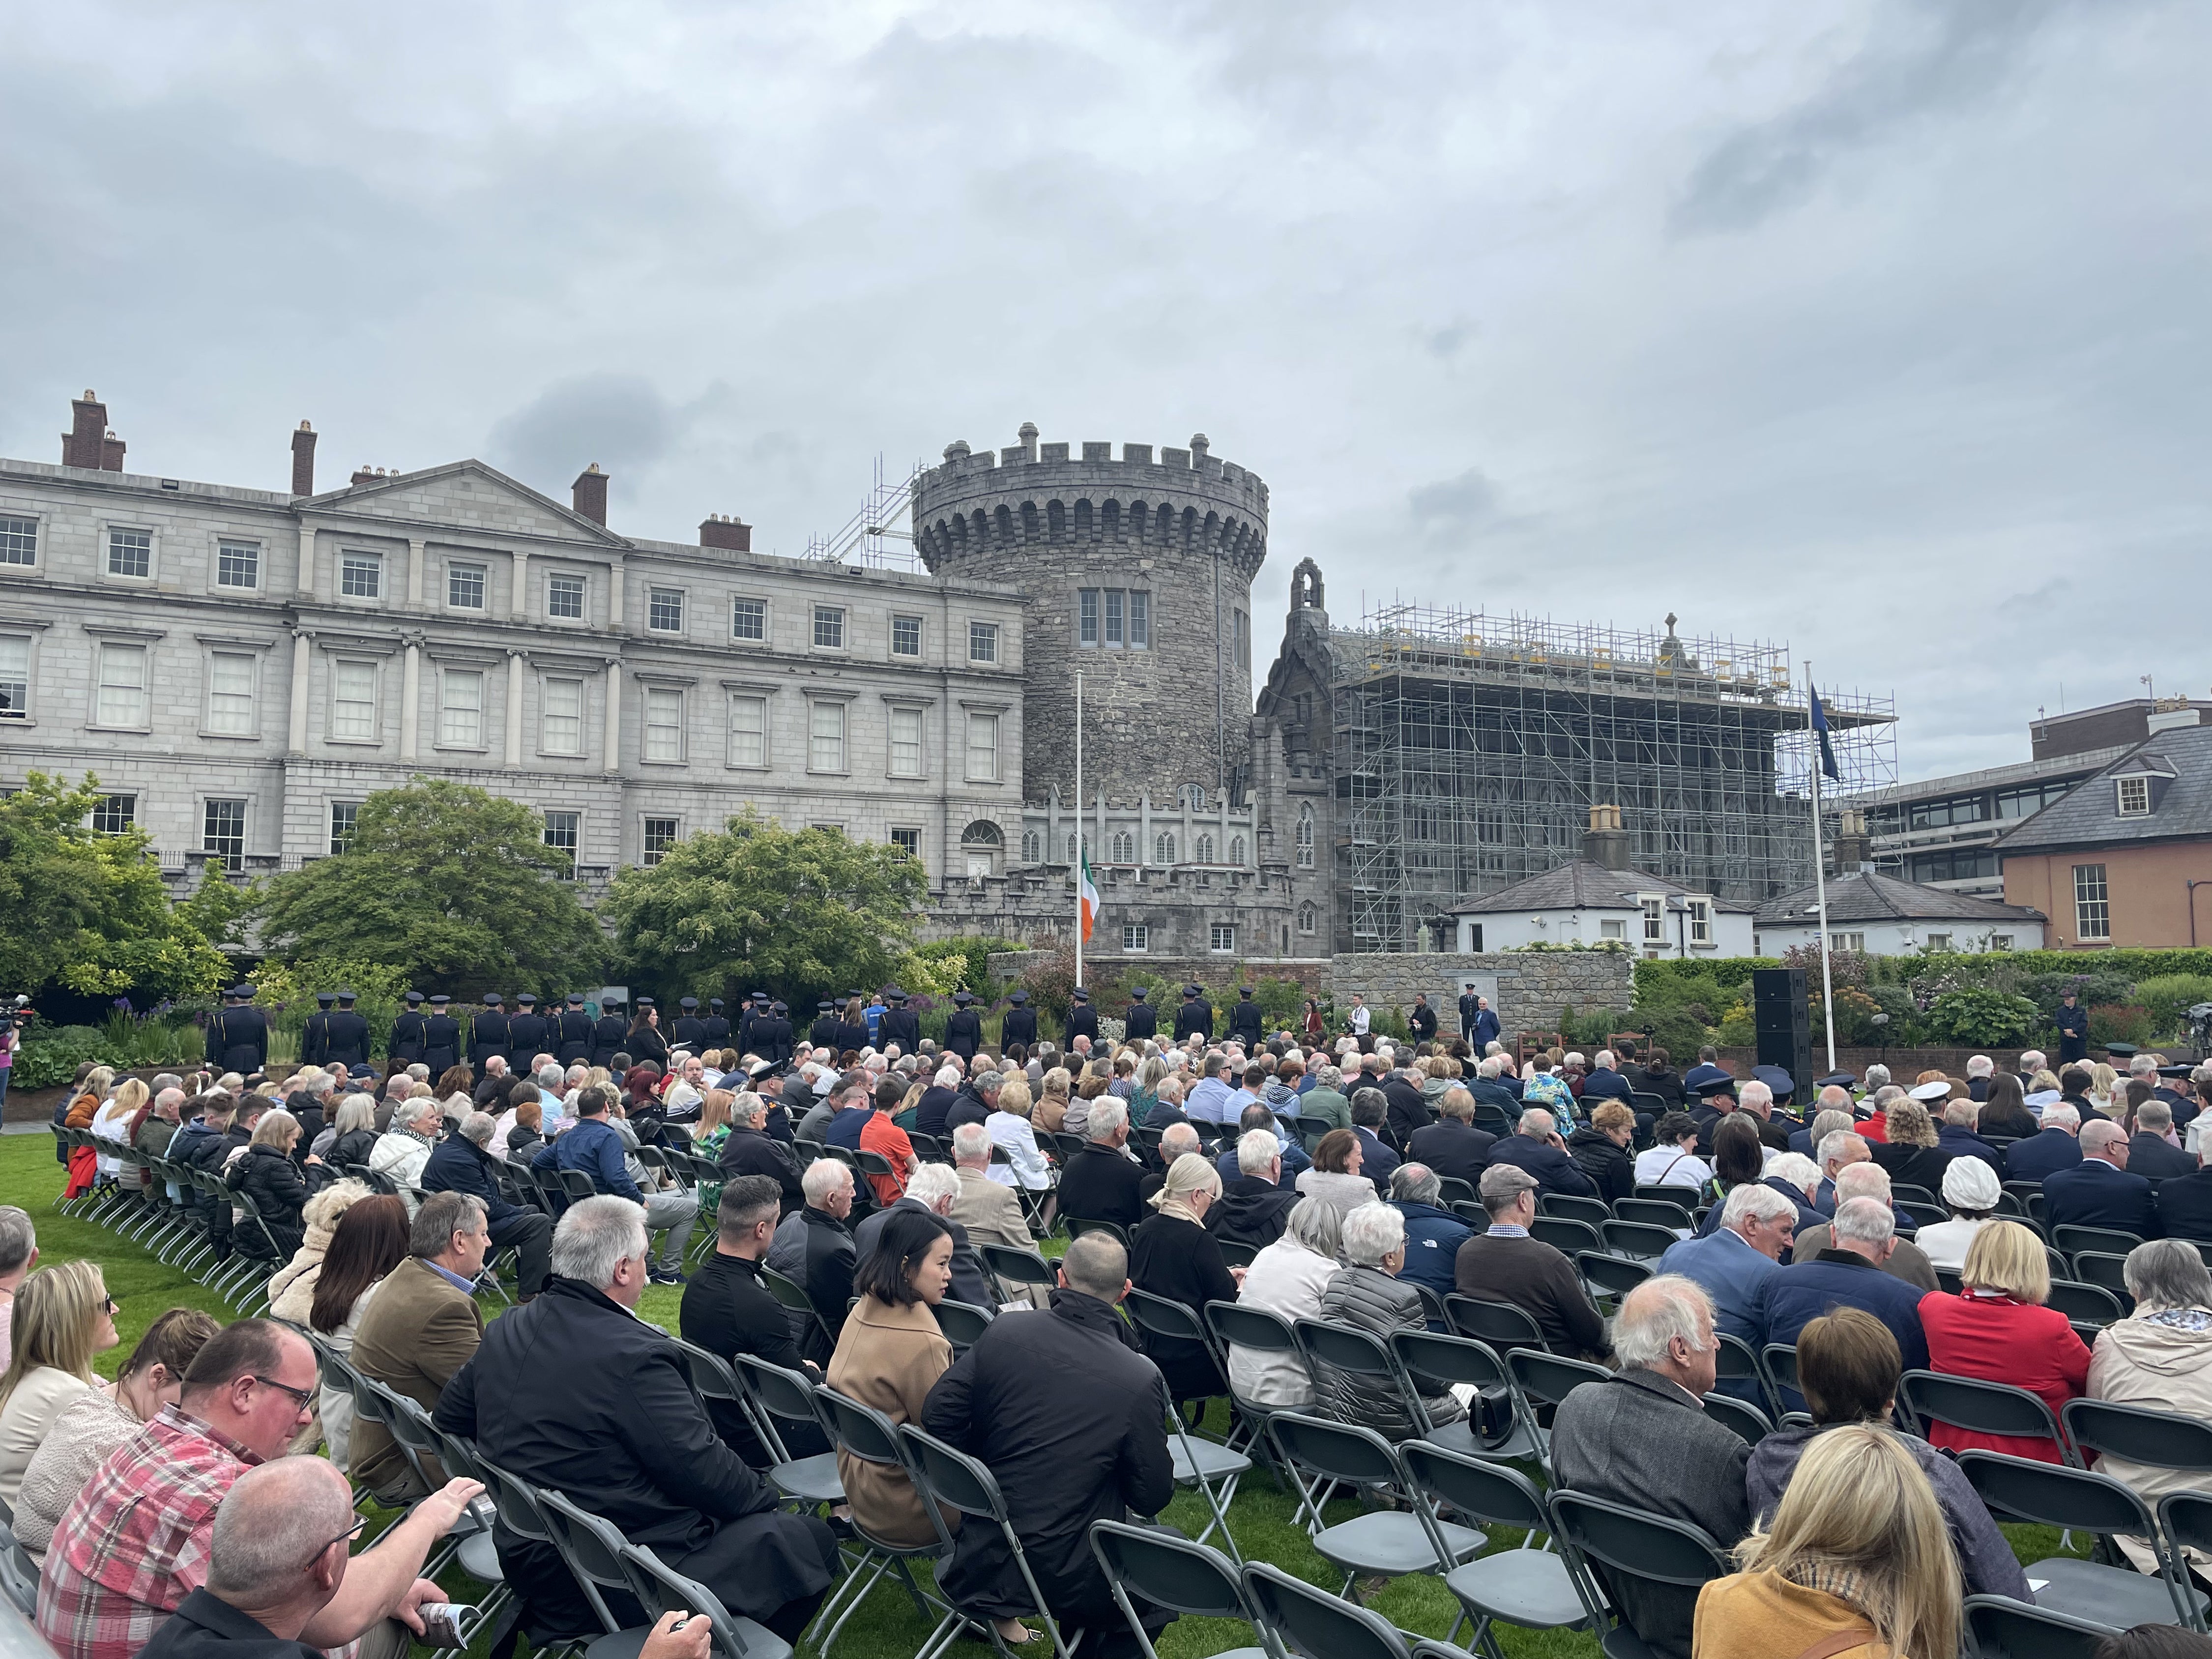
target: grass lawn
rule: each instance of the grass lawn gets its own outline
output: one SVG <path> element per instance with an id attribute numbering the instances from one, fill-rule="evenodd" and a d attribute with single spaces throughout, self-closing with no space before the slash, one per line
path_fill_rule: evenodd
<path id="1" fill-rule="evenodd" d="M 236 1312 L 194 1282 L 100 1227 L 53 1212 L 52 1203 L 63 1187 L 63 1173 L 46 1134 L 0 1137 L 0 1202 L 19 1205 L 34 1218 L 43 1263 L 86 1257 L 101 1264 L 109 1291 L 118 1301 L 121 1347 L 100 1358 L 99 1370 L 109 1377 L 153 1318 L 172 1305 L 196 1306 L 228 1320 Z M 1231 1513 L 1243 1553 L 1333 1589 L 1339 1581 L 1291 1522 L 1292 1502 L 1256 1473 L 1240 1493 Z M 916 1651 L 929 1629 L 902 1595 L 879 1586 L 842 1633 L 836 1653 L 842 1659 L 902 1659 Z M 1453 1623 L 1457 1604 L 1434 1577 L 1407 1577 L 1368 1598 L 1369 1604 L 1408 1631 L 1442 1638 Z M 1185 1619 L 1169 1627 L 1158 1646 L 1162 1659 L 1195 1659 L 1250 1643 L 1249 1629 L 1229 1622 Z M 1588 1633 L 1504 1631 L 1501 1645 L 1516 1659 L 1596 1659 L 1599 1644 Z M 2007 1526 L 2005 1531 L 2025 1563 L 2057 1553 L 2058 1536 L 2053 1529 Z M 643 1317 L 672 1331 L 677 1324 L 680 1288 L 648 1288 L 639 1310 Z M 1164 1517 L 1194 1536 L 1206 1521 L 1200 1500 L 1180 1495 Z M 1493 1533 L 1493 1548 L 1518 1542 L 1517 1534 Z M 1349 1503 L 1331 1507 L 1330 1520 L 1356 1512 Z M 453 1586 L 457 1597 L 467 1594 L 465 1580 Z"/>

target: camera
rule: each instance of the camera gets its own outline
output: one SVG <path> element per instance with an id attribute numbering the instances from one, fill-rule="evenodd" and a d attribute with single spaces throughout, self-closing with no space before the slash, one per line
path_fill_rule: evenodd
<path id="1" fill-rule="evenodd" d="M 27 994 L 18 994 L 13 1000 L 9 1011 L 10 1023 L 15 1029 L 21 1030 L 27 1026 L 36 1017 L 30 1005 L 31 1000 Z"/>

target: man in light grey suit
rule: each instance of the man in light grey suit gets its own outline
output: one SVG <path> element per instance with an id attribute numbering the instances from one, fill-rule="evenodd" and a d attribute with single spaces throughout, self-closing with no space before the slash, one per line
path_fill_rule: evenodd
<path id="1" fill-rule="evenodd" d="M 1577 1387 L 1558 1407 L 1552 1442 L 1553 1468 L 1559 1486 L 1698 1525 L 1725 1551 L 1741 1540 L 1751 1523 L 1743 1478 L 1750 1449 L 1733 1431 L 1705 1415 L 1702 1401 L 1716 1382 L 1717 1351 L 1712 1304 L 1703 1288 L 1686 1277 L 1665 1273 L 1640 1284 L 1625 1297 L 1614 1325 L 1613 1345 L 1622 1370 L 1606 1382 Z M 1662 1659 L 1689 1659 L 1697 1589 L 1619 1581 L 1601 1566 L 1608 1596 L 1630 1627 Z"/>

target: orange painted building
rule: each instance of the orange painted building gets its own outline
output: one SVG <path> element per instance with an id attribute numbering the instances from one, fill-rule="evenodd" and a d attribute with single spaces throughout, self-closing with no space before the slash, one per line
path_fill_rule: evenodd
<path id="1" fill-rule="evenodd" d="M 2122 757 L 1998 841 L 2006 902 L 2041 909 L 2050 919 L 2046 940 L 2051 948 L 2171 947 L 2212 945 L 2212 726 L 2197 724 L 2198 711 L 2185 708 Z"/>

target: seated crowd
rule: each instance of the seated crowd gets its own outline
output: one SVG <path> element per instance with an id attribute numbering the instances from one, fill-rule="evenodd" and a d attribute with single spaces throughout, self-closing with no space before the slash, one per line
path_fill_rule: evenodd
<path id="1" fill-rule="evenodd" d="M 252 1639 L 331 1652 L 402 1651 L 443 1594 L 421 1570 L 483 1489 L 364 1415 L 317 1350 L 405 1398 L 499 1473 L 570 1499 L 775 1635 L 795 1643 L 844 1572 L 839 1538 L 943 1556 L 937 1582 L 953 1606 L 1017 1645 L 1042 1613 L 1090 1652 L 1141 1652 L 1087 1541 L 1092 1521 L 1158 1515 L 1176 1489 L 1171 1442 L 1219 1399 L 1245 1413 L 1308 1412 L 1403 1442 L 1484 1425 L 1476 1397 L 1132 1321 L 1124 1301 L 1178 1304 L 1203 1331 L 1212 1303 L 1372 1334 L 1465 1331 L 1470 1304 L 1512 1310 L 1550 1352 L 1604 1368 L 1547 1413 L 1553 1484 L 1701 1527 L 1741 1569 L 1699 1589 L 1599 1573 L 1613 1608 L 1654 1652 L 1678 1658 L 1782 1652 L 1952 1654 L 1967 1594 L 2032 1598 L 2021 1566 L 1953 1455 L 1972 1449 L 2061 1463 L 2059 1439 L 1897 1421 L 1904 1374 L 1918 1369 L 2027 1389 L 2051 1409 L 2088 1397 L 2212 1419 L 2211 1179 L 2191 1149 L 2212 1067 L 2182 1097 L 2150 1055 L 2125 1085 L 2075 1066 L 1916 1082 L 1829 1078 L 1802 1120 L 1771 1079 L 1735 1080 L 1711 1056 L 1678 1079 L 1663 1053 L 1474 1056 L 1466 1042 L 1092 1042 L 1056 1047 L 794 1048 L 787 1064 L 728 1050 L 608 1066 L 394 1066 L 381 1081 L 304 1068 L 278 1090 L 240 1078 L 82 1080 L 96 1133 L 216 1175 L 243 1203 L 185 1190 L 215 1247 L 268 1259 L 270 1320 L 163 1313 L 103 1386 L 93 1358 L 118 1343 L 114 1304 L 90 1261 L 40 1266 L 29 1216 L 0 1207 L 0 1493 L 40 1573 L 38 1626 L 64 1659 Z M 747 1410 L 700 1393 L 684 1353 L 634 1311 L 651 1284 L 679 1285 L 682 1339 L 714 1355 L 778 1367 L 978 1459 L 994 1475 L 1016 1537 L 931 1502 L 906 1467 L 859 1455 L 811 1423 L 780 1422 L 774 1448 Z M 1680 1195 L 1680 1235 L 1606 1316 L 1572 1256 L 1540 1236 L 1549 1201 L 1620 1204 L 1656 1190 Z M 2051 1259 L 2003 1187 L 2039 1182 L 2042 1221 L 2134 1236 L 2122 1269 L 2133 1311 L 2084 1336 L 2054 1307 Z M 500 1513 L 492 1540 L 533 1644 L 592 1633 L 599 1621 L 559 1551 Z M 1767 1406 L 1759 1375 L 1720 1376 L 1723 1341 L 1796 1351 L 1778 1403 L 1806 1420 L 1751 1441 L 1705 1405 L 1717 1391 Z M 835 1451 L 843 1498 L 827 1516 L 786 1506 L 770 1466 Z M 1034 1250 L 1057 1223 L 1074 1236 L 1056 1266 L 1013 1284 L 984 1252 Z M 2154 1503 L 2188 1477 L 2107 1456 L 2098 1467 Z M 645 1648 L 653 1659 L 703 1659 L 704 1629 L 662 1620 Z M 406 1513 L 354 1556 L 351 1491 Z M 504 1268 L 516 1304 L 489 1321 L 481 1294 Z M 950 1340 L 947 1302 L 1000 1315 Z M 718 1180 L 677 1178 L 668 1151 L 711 1158 Z M 160 1182 L 161 1168 L 120 1164 L 90 1179 Z M 714 1227 L 702 1264 L 685 1272 L 702 1210 Z M 641 1626 L 645 1610 L 613 1590 L 609 1612 Z M 1137 1602 L 1147 1635 L 1171 1615 Z"/>

